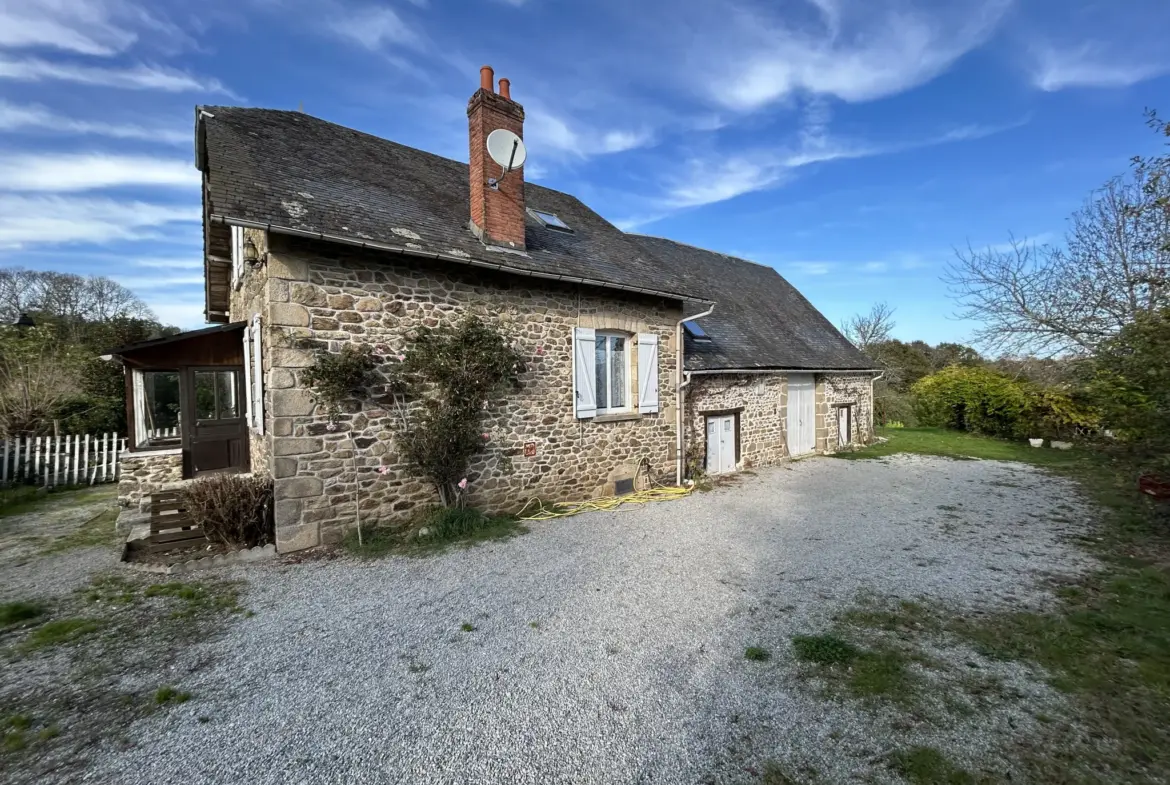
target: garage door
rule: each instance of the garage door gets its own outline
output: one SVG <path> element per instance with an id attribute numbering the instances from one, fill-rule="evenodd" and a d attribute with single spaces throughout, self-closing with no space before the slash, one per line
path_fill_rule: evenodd
<path id="1" fill-rule="evenodd" d="M 787 435 L 789 455 L 796 456 L 807 454 L 815 451 L 816 445 L 815 422 L 815 382 L 812 374 L 789 374 L 788 379 L 787 420 Z"/>

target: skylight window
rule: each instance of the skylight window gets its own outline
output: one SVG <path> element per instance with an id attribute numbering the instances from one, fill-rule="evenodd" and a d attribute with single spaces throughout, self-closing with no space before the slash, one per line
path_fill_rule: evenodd
<path id="1" fill-rule="evenodd" d="M 528 211 L 531 215 L 547 227 L 562 231 L 571 232 L 572 230 L 566 223 L 555 214 L 537 210 L 530 208 Z"/>
<path id="2" fill-rule="evenodd" d="M 696 321 L 685 321 L 683 325 L 687 333 L 693 340 L 703 342 L 709 342 L 711 338 Z"/>

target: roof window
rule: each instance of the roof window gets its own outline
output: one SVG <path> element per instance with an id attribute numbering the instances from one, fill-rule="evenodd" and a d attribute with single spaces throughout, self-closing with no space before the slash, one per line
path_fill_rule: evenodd
<path id="1" fill-rule="evenodd" d="M 682 322 L 687 333 L 693 340 L 701 342 L 710 342 L 711 338 L 695 320 Z"/>
<path id="2" fill-rule="evenodd" d="M 529 208 L 528 212 L 541 223 L 545 226 L 557 230 L 567 232 L 574 231 L 562 220 L 556 214 Z"/>

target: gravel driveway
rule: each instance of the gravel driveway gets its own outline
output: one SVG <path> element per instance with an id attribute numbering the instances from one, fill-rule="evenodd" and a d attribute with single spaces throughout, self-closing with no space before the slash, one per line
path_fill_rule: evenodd
<path id="1" fill-rule="evenodd" d="M 814 770 L 827 782 L 847 781 L 891 745 L 917 740 L 958 746 L 969 759 L 986 766 L 998 732 L 1026 733 L 1029 713 L 1012 707 L 939 727 L 908 727 L 892 713 L 825 697 L 799 673 L 790 653 L 791 635 L 823 631 L 862 594 L 933 599 L 966 611 L 1045 602 L 1044 577 L 1081 572 L 1093 565 L 1072 540 L 1085 533 L 1088 512 L 1069 483 L 1020 464 L 897 456 L 879 461 L 809 460 L 743 477 L 736 485 L 644 508 L 537 523 L 526 536 L 422 559 L 394 558 L 364 564 L 338 560 L 255 567 L 236 574 L 252 584 L 244 601 L 258 615 L 238 621 L 225 636 L 193 648 L 175 667 L 175 682 L 193 694 L 191 702 L 138 723 L 128 731 L 133 747 L 103 752 L 88 781 L 104 783 L 280 783 L 752 783 L 765 759 Z M 1031 701 L 1053 700 L 1037 674 L 1003 671 Z M 744 660 L 745 646 L 765 646 L 775 654 L 767 664 Z"/>

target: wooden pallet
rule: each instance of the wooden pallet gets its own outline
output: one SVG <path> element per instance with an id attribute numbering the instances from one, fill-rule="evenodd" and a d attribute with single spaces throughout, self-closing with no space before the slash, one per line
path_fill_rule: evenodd
<path id="1" fill-rule="evenodd" d="M 151 495 L 149 507 L 151 518 L 151 533 L 145 540 L 149 551 L 153 553 L 195 546 L 205 545 L 209 542 L 202 527 L 194 524 L 183 505 L 180 495 L 176 492 L 159 492 Z"/>

